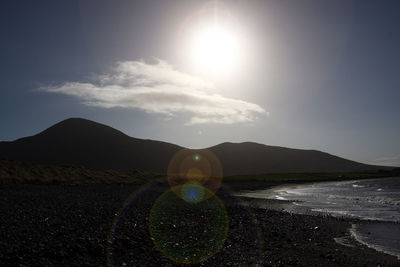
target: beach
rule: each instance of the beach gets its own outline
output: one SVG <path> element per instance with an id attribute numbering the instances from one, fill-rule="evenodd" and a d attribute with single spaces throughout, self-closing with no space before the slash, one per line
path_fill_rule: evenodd
<path id="1" fill-rule="evenodd" d="M 353 218 L 361 219 L 361 221 L 353 224 L 350 230 L 354 239 L 374 249 L 393 255 L 400 259 L 400 211 L 399 207 L 400 201 L 400 177 L 386 177 L 388 178 L 370 179 L 363 179 L 340 181 L 327 181 L 314 183 L 294 184 L 289 184 L 272 187 L 262 190 L 250 190 L 241 192 L 241 196 L 257 199 L 260 207 L 265 206 L 263 199 L 270 199 L 282 200 L 277 207 L 296 213 L 303 214 L 320 214 L 324 215 L 328 214 L 336 217 Z M 267 208 L 274 208 L 271 204 Z"/>
<path id="2" fill-rule="evenodd" d="M 140 187 L 124 185 L 44 185 L 14 184 L 2 185 L 0 189 L 1 215 L 0 262 L 5 266 L 25 265 L 27 266 L 60 265 L 112 266 L 151 266 L 162 265 L 170 266 L 194 263 L 204 266 L 315 266 L 319 265 L 334 266 L 366 265 L 371 266 L 395 266 L 400 264 L 396 257 L 378 252 L 354 240 L 349 230 L 356 220 L 326 216 L 304 215 L 278 210 L 259 208 L 251 199 L 235 197 L 227 187 L 221 187 L 216 196 L 205 201 L 201 209 L 196 206 L 176 202 L 174 206 L 181 208 L 171 209 L 168 214 L 162 214 L 162 209 L 156 209 L 168 194 L 168 185 L 159 182 L 154 184 Z"/>

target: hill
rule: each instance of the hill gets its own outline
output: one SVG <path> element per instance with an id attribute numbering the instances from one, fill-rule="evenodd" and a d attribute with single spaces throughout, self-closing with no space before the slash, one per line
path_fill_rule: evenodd
<path id="1" fill-rule="evenodd" d="M 315 150 L 309 150 L 295 149 L 276 146 L 271 146 L 249 142 L 243 143 L 224 143 L 210 148 L 217 156 L 220 160 L 224 168 L 224 174 L 228 176 L 232 175 L 249 174 L 278 173 L 316 173 L 339 172 L 349 172 L 372 171 L 386 168 L 378 166 L 368 165 L 349 160 L 323 152 Z"/>
<path id="2" fill-rule="evenodd" d="M 81 166 L 95 170 L 104 170 L 125 171 L 138 170 L 155 173 L 166 173 L 169 162 L 175 153 L 184 148 L 177 145 L 164 142 L 134 138 L 108 126 L 85 119 L 71 118 L 58 123 L 42 132 L 36 135 L 9 142 L 0 142 L 0 158 L 52 165 L 72 165 Z M 222 165 L 225 176 L 247 174 L 305 172 L 350 172 L 373 171 L 387 167 L 368 165 L 345 159 L 319 151 L 295 149 L 246 142 L 244 143 L 224 143 L 208 148 L 216 154 Z"/>
<path id="3" fill-rule="evenodd" d="M 11 142 L 0 142 L 0 158 L 32 162 L 44 164 L 69 165 L 76 165 L 97 170 L 106 170 L 127 171 L 140 169 L 141 170 L 150 170 L 157 173 L 163 173 L 166 169 L 170 159 L 181 147 L 171 144 L 157 141 L 132 138 L 117 130 L 105 125 L 84 119 L 76 118 L 72 118 L 63 121 L 34 136 L 22 138 Z"/>

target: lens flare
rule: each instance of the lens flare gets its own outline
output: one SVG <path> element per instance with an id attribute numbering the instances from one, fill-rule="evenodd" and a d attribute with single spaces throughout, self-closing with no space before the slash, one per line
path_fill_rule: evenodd
<path id="1" fill-rule="evenodd" d="M 211 258 L 226 244 L 225 248 L 234 251 L 239 251 L 240 258 L 247 257 L 253 259 L 257 266 L 261 263 L 261 250 L 260 233 L 254 220 L 243 204 L 228 190 L 221 185 L 222 179 L 222 170 L 220 162 L 212 152 L 204 149 L 200 150 L 183 149 L 173 156 L 168 167 L 168 180 L 160 179 L 141 188 L 132 194 L 124 203 L 121 209 L 116 213 L 108 239 L 109 246 L 107 256 L 107 262 L 109 266 L 121 265 L 128 262 L 132 263 L 151 257 L 159 257 L 160 252 L 174 262 L 188 264 L 200 263 Z M 224 199 L 234 203 L 233 207 L 233 214 L 239 215 L 240 223 L 237 223 L 237 217 L 232 219 L 231 238 L 227 238 L 229 226 L 228 213 L 223 203 L 216 194 L 221 186 L 221 190 L 217 194 Z M 146 249 L 154 245 L 156 250 Z M 232 213 L 232 207 L 229 205 L 229 212 Z M 240 243 L 235 237 L 240 236 Z M 216 255 L 216 262 L 220 261 Z M 242 236 L 242 232 L 247 234 Z"/>
<path id="2" fill-rule="evenodd" d="M 235 208 L 233 213 L 241 215 L 240 223 L 234 219 L 228 223 L 228 216 L 232 211 L 230 206 L 226 207 L 218 196 L 214 196 L 206 200 L 195 202 L 186 201 L 175 194 L 170 188 L 166 180 L 161 180 L 141 187 L 134 191 L 124 202 L 116 214 L 107 238 L 107 266 L 137 265 L 142 264 L 148 259 L 160 257 L 160 252 L 172 261 L 163 263 L 170 266 L 175 262 L 191 264 L 201 262 L 207 265 L 226 265 L 236 258 L 227 258 L 226 253 L 233 252 L 239 254 L 241 259 L 254 259 L 254 266 L 262 266 L 262 244 L 261 233 L 251 213 L 248 209 L 248 205 L 234 195 L 232 191 L 222 185 L 218 193 L 223 199 L 228 198 Z M 195 184 L 187 184 L 187 189 L 200 186 Z M 192 193 L 188 190 L 188 195 L 198 196 L 198 192 Z M 225 254 L 220 256 L 218 252 Z M 156 249 L 152 249 L 154 244 Z M 229 262 L 224 262 L 226 258 Z M 230 236 L 227 235 L 229 230 Z"/>
<path id="3" fill-rule="evenodd" d="M 188 182 L 181 187 L 181 193 L 182 199 L 189 203 L 197 203 L 203 200 L 205 194 L 205 190 L 203 186 L 196 182 Z"/>
<path id="4" fill-rule="evenodd" d="M 168 181 L 172 189 L 179 197 L 184 198 L 182 194 L 182 187 L 188 183 L 193 186 L 195 184 L 200 185 L 205 188 L 203 199 L 207 199 L 214 195 L 220 186 L 222 181 L 222 170 L 220 162 L 215 155 L 211 151 L 204 149 L 199 150 L 183 149 L 175 154 L 171 160 L 168 167 Z"/>
<path id="5" fill-rule="evenodd" d="M 189 264 L 202 262 L 215 254 L 222 246 L 226 238 L 228 230 L 228 220 L 226 211 L 222 202 L 215 195 L 206 200 L 201 201 L 203 195 L 205 190 L 201 185 L 193 183 L 187 183 L 181 187 L 183 197 L 178 197 L 173 190 L 169 190 L 160 196 L 155 203 L 151 211 L 149 228 L 154 243 L 158 250 L 170 259 L 176 262 Z"/>

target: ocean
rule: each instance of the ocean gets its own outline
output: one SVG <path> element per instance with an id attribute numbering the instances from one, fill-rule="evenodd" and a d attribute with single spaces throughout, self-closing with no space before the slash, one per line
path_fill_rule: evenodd
<path id="1" fill-rule="evenodd" d="M 265 190 L 249 191 L 239 194 L 245 197 L 289 200 L 300 209 L 292 209 L 294 212 L 308 209 L 312 212 L 327 214 L 335 216 L 358 218 L 364 221 L 353 224 L 350 230 L 353 237 L 358 241 L 374 249 L 396 256 L 400 259 L 400 177 L 393 177 L 391 178 L 369 179 L 346 181 L 323 182 L 308 184 L 280 186 Z"/>

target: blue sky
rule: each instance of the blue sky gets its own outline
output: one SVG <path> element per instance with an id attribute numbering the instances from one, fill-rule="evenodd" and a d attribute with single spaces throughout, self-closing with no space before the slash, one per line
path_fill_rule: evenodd
<path id="1" fill-rule="evenodd" d="M 2 1 L 0 12 L 0 28 L 2 39 L 0 43 L 0 140 L 12 140 L 37 133 L 55 123 L 70 117 L 82 117 L 110 125 L 134 137 L 161 140 L 189 147 L 206 147 L 227 141 L 235 142 L 252 141 L 272 145 L 319 150 L 362 162 L 400 166 L 400 104 L 400 21 L 398 1 L 319 1 L 26 1 Z M 236 61 L 223 66 L 223 71 L 211 69 L 217 62 L 212 60 L 227 49 L 229 45 L 215 55 L 201 54 L 201 58 L 209 61 L 205 68 L 197 66 L 190 48 L 190 34 L 201 36 L 198 23 L 208 23 L 216 13 L 222 18 L 232 22 L 229 29 L 241 45 L 241 50 L 232 56 Z"/>

